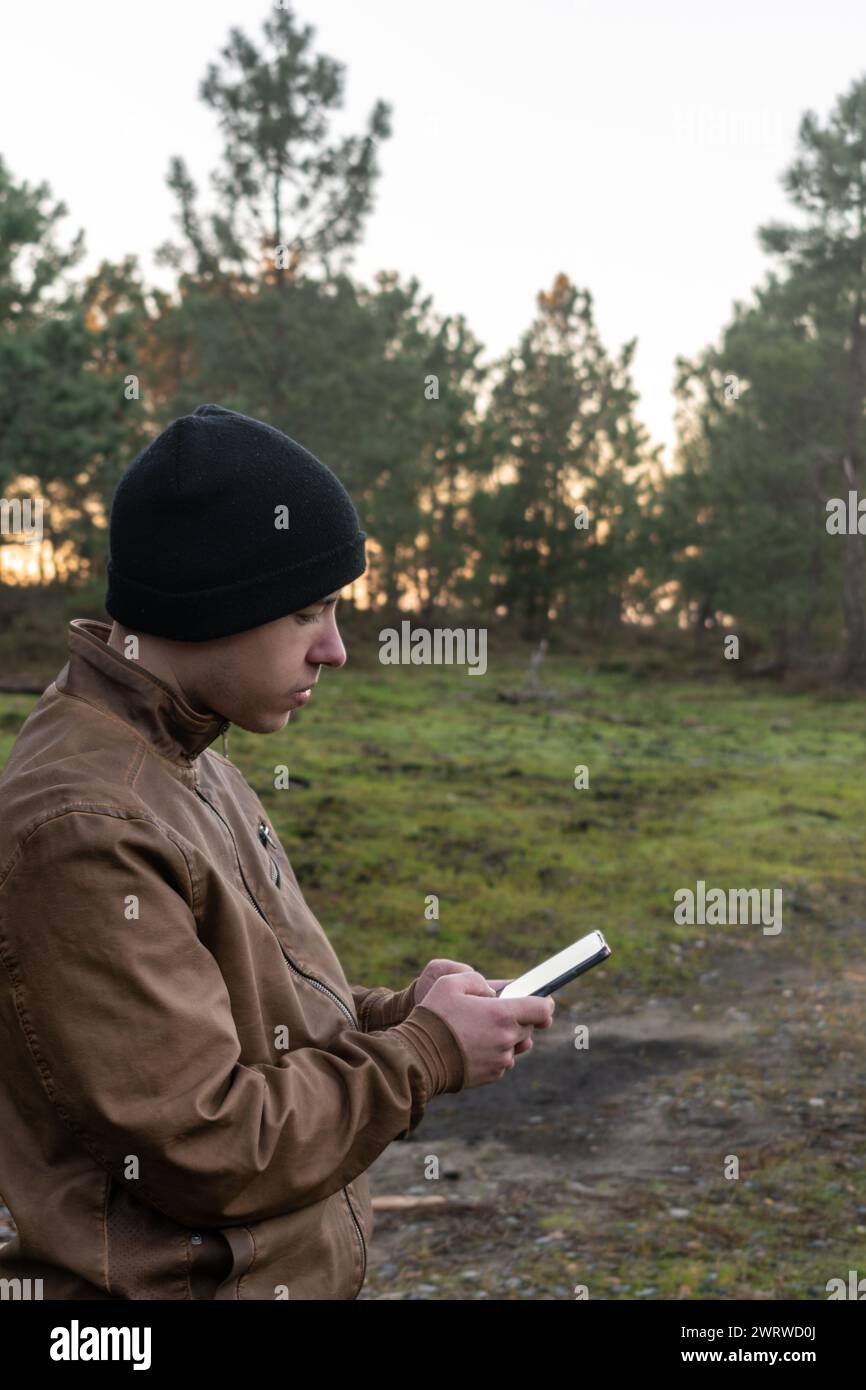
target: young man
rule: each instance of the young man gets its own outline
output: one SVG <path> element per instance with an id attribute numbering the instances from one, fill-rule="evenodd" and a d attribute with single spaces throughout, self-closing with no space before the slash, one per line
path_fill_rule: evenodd
<path id="1" fill-rule="evenodd" d="M 235 412 L 209 404 L 175 421 L 133 461 L 117 488 L 111 511 L 106 606 L 113 625 L 76 619 L 69 626 L 69 660 L 27 717 L 0 781 L 0 1188 L 17 1232 L 0 1250 L 0 1279 L 42 1280 L 41 1297 L 53 1299 L 354 1299 L 363 1286 L 373 1220 L 366 1170 L 389 1143 L 413 1131 L 432 1096 L 498 1080 L 554 1015 L 550 999 L 498 1000 L 497 987 L 463 962 L 434 960 L 402 991 L 350 985 L 298 882 L 259 798 L 231 762 L 210 747 L 232 722 L 255 733 L 275 732 L 310 697 L 323 669 L 346 662 L 334 614 L 340 589 L 366 570 L 363 533 L 349 495 L 330 470 L 282 432 Z"/>

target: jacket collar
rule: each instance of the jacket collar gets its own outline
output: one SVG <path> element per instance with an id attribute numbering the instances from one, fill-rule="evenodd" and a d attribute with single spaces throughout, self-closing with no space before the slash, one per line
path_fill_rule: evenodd
<path id="1" fill-rule="evenodd" d="M 68 640 L 69 660 L 56 679 L 56 689 L 82 699 L 118 717 L 151 742 L 159 753 L 176 762 L 187 763 L 194 761 L 219 735 L 228 729 L 230 722 L 217 713 L 198 713 L 176 692 L 156 675 L 108 645 L 112 625 L 88 619 L 72 619 L 69 624 Z"/>

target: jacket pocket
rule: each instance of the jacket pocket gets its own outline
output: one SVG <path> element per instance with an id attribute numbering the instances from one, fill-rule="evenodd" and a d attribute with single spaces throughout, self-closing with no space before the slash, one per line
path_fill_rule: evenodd
<path id="1" fill-rule="evenodd" d="M 233 1249 L 221 1230 L 204 1229 L 189 1234 L 189 1284 L 191 1297 L 196 1300 L 213 1300 L 217 1290 L 229 1274 L 234 1262 Z"/>
<path id="2" fill-rule="evenodd" d="M 236 1254 L 229 1275 L 214 1296 L 218 1300 L 354 1300 L 360 1290 L 364 1275 L 364 1244 L 344 1188 L 326 1198 L 305 1208 L 245 1226 L 220 1228 Z M 356 1198 L 354 1210 L 360 1205 Z"/>
<path id="3" fill-rule="evenodd" d="M 105 1224 L 107 1275 L 111 1296 L 116 1299 L 147 1300 L 167 1299 L 190 1300 L 188 1232 L 163 1214 L 137 1200 L 122 1184 L 110 1178 Z"/>

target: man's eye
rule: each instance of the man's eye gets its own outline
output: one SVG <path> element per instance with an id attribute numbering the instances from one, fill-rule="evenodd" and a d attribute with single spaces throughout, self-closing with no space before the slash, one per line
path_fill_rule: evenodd
<path id="1" fill-rule="evenodd" d="M 309 623 L 318 621 L 318 615 L 298 615 L 299 619 L 302 623 Z"/>

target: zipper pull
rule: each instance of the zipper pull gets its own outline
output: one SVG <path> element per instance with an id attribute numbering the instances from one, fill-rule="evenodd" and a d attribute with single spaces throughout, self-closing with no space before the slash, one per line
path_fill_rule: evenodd
<path id="1" fill-rule="evenodd" d="M 258 833 L 260 839 L 267 849 L 274 843 L 270 835 L 270 831 L 266 822 L 260 820 L 258 828 Z M 275 861 L 269 854 L 269 860 L 271 868 L 271 877 L 276 886 L 280 886 L 280 875 L 279 868 Z"/>

